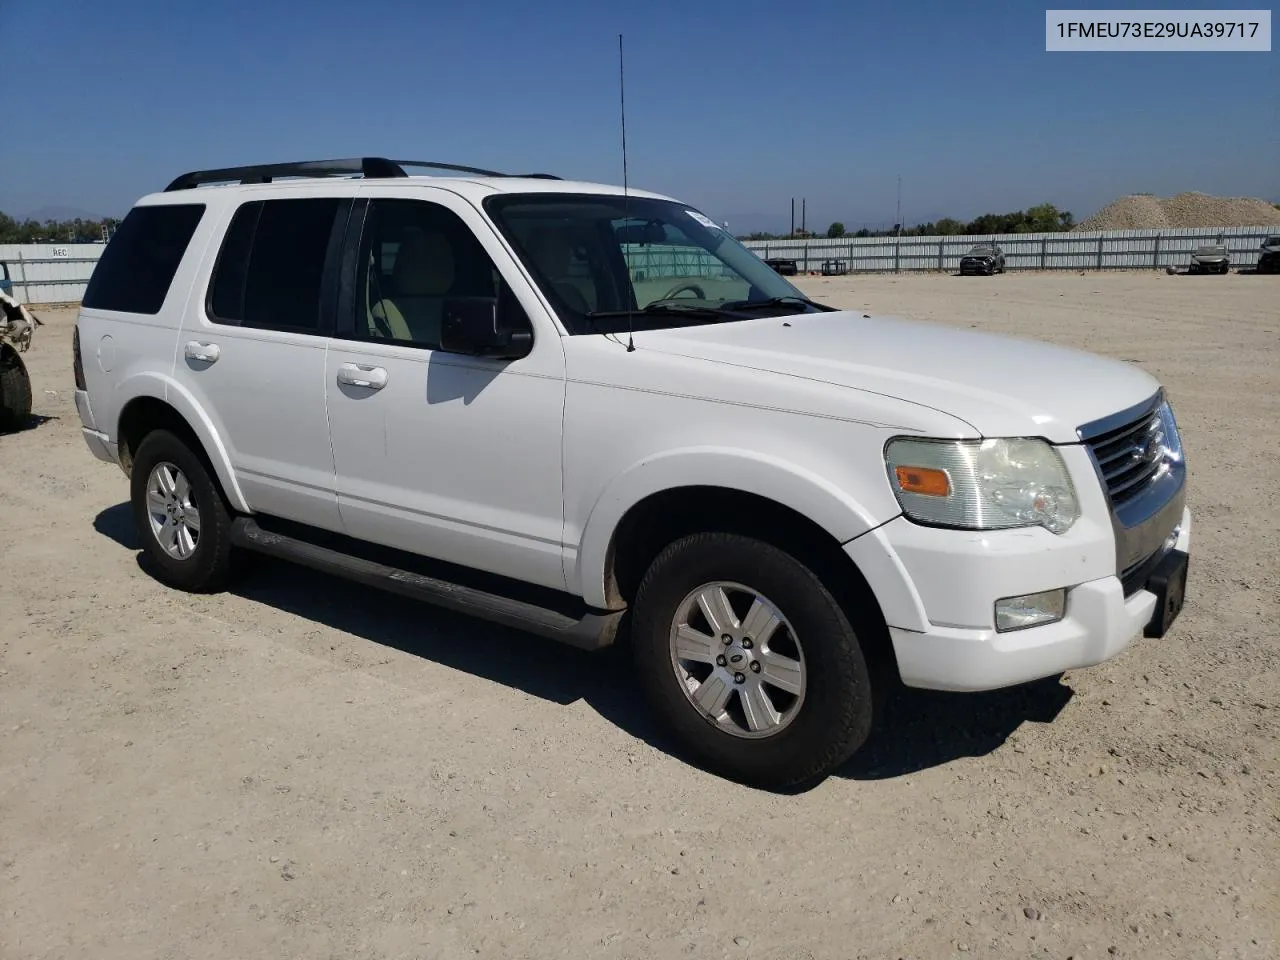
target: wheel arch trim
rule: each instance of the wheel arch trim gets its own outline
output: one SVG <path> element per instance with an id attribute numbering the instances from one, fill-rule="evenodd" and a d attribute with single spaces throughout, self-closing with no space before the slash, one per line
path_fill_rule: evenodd
<path id="1" fill-rule="evenodd" d="M 869 510 L 843 490 L 820 475 L 769 454 L 737 448 L 703 446 L 670 451 L 636 462 L 609 482 L 595 502 L 584 525 L 573 570 L 567 570 L 568 579 L 587 603 L 606 609 L 609 604 L 609 560 L 619 526 L 629 511 L 649 497 L 681 488 L 710 487 L 730 489 L 767 499 L 809 518 L 840 545 L 868 531 L 889 517 L 877 520 Z"/>
<path id="2" fill-rule="evenodd" d="M 139 373 L 120 386 L 121 396 L 115 441 L 119 444 L 122 440 L 120 426 L 131 404 L 138 400 L 147 399 L 159 401 L 175 411 L 188 426 L 199 441 L 232 508 L 241 513 L 250 513 L 251 509 L 237 481 L 228 452 L 210 418 L 191 394 L 171 377 L 153 372 Z"/>

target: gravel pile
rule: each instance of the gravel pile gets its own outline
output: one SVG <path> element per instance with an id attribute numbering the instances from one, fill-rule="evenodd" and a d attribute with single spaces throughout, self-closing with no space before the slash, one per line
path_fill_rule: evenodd
<path id="1" fill-rule="evenodd" d="M 1119 198 L 1073 228 L 1074 232 L 1104 230 L 1216 227 L 1238 227 L 1280 225 L 1280 209 L 1261 199 L 1238 197 L 1218 197 L 1196 192 L 1184 192 L 1170 198 L 1161 198 L 1150 195 L 1131 195 Z"/>

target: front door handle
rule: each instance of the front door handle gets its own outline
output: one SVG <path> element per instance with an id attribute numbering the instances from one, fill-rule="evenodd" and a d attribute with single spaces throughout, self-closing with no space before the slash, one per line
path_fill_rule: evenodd
<path id="1" fill-rule="evenodd" d="M 337 383 L 380 391 L 385 386 L 388 380 L 387 371 L 382 367 L 360 365 L 353 363 L 343 363 L 337 368 Z"/>
<path id="2" fill-rule="evenodd" d="M 185 346 L 184 352 L 186 359 L 208 363 L 216 362 L 220 354 L 219 344 L 196 341 L 188 341 Z"/>

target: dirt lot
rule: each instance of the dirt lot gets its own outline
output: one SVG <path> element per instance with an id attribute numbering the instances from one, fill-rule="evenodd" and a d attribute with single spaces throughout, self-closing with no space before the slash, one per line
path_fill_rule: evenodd
<path id="1" fill-rule="evenodd" d="M 92 459 L 81 439 L 73 401 L 69 311 L 47 312 L 30 354 L 39 424 L 0 443 L 0 955 L 9 958 L 697 957 L 830 958 L 1039 957 L 1280 957 L 1280 542 L 1280 284 L 1263 276 L 1067 275 L 961 279 L 947 276 L 802 279 L 811 295 L 838 304 L 1050 339 L 1130 360 L 1168 384 L 1185 433 L 1192 473 L 1193 561 L 1188 608 L 1168 639 L 1142 642 L 1113 663 L 1019 689 L 969 697 L 900 692 L 871 748 L 840 775 L 799 796 L 778 796 L 732 786 L 680 761 L 638 708 L 618 654 L 588 655 L 290 567 L 266 563 L 231 594 L 197 598 L 162 589 L 140 569 L 120 471 Z"/>

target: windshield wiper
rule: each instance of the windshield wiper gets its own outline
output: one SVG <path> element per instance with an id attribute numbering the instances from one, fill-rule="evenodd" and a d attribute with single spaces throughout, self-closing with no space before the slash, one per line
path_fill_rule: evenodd
<path id="1" fill-rule="evenodd" d="M 721 305 L 721 309 L 739 311 L 797 304 L 809 306 L 824 312 L 833 312 L 836 308 L 821 304 L 803 297 L 791 295 L 787 295 L 760 300 L 743 300 L 726 302 Z"/>
<path id="2" fill-rule="evenodd" d="M 732 316 L 735 311 L 725 308 L 690 304 L 686 305 L 668 301 L 655 301 L 642 308 L 631 310 L 588 311 L 585 316 L 592 319 L 625 317 L 629 315 L 637 316 L 663 314 L 722 319 Z"/>

